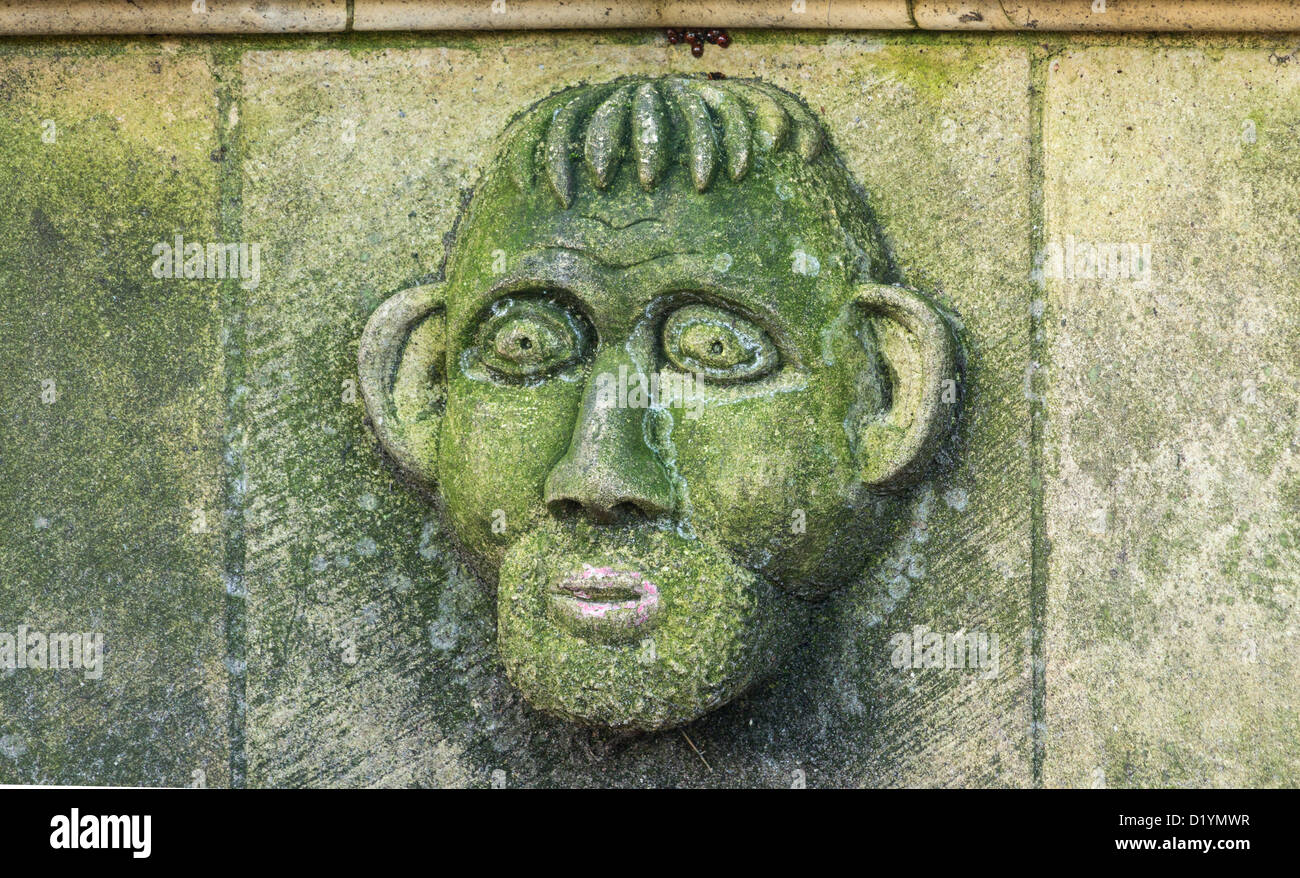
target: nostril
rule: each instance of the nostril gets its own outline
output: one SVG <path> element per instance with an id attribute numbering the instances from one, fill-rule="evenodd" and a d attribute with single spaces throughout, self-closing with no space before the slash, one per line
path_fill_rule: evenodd
<path id="1" fill-rule="evenodd" d="M 610 510 L 612 517 L 618 520 L 644 520 L 648 518 L 646 511 L 637 503 L 629 501 L 625 501 L 614 504 Z"/>
<path id="2" fill-rule="evenodd" d="M 548 510 L 558 519 L 571 519 L 584 517 L 596 523 L 607 524 L 648 521 L 654 510 L 648 510 L 636 501 L 622 501 L 609 506 L 594 502 L 583 502 L 569 498 L 555 498 L 547 502 Z"/>
<path id="3" fill-rule="evenodd" d="M 548 508 L 553 515 L 560 518 L 574 518 L 579 516 L 582 512 L 583 508 L 581 504 L 574 500 L 566 498 L 551 499 L 547 504 Z"/>

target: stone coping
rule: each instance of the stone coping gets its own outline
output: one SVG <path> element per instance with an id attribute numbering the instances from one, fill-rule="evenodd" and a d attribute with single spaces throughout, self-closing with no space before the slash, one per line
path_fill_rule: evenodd
<path id="1" fill-rule="evenodd" d="M 1300 32 L 1300 5 L 1283 0 L 972 0 L 965 2 L 932 2 L 928 0 L 708 0 L 694 3 L 653 0 L 489 0 L 161 0 L 0 0 L 0 36 L 51 35 L 343 32 L 348 31 L 612 28 L 683 26 L 825 29 L 1041 31 Z"/>

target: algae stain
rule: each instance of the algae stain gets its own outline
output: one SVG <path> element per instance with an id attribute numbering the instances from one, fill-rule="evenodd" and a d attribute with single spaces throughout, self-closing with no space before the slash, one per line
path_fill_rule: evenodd
<path id="1" fill-rule="evenodd" d="M 677 456 L 675 444 L 672 438 L 672 430 L 675 423 L 674 416 L 669 410 L 661 408 L 646 408 L 643 422 L 643 439 L 664 468 L 672 488 L 674 507 L 670 515 L 677 533 L 685 539 L 696 539 L 692 523 L 693 510 L 690 499 L 689 485 L 676 466 Z"/>

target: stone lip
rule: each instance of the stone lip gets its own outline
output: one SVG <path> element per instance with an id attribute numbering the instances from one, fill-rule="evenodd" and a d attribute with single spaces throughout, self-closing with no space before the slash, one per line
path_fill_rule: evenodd
<path id="1" fill-rule="evenodd" d="M 647 626 L 661 608 L 659 588 L 638 571 L 617 569 L 607 566 L 595 567 L 585 563 L 582 569 L 563 577 L 552 586 L 551 608 L 560 620 L 580 633 L 591 628 L 627 630 L 634 632 Z"/>
<path id="2" fill-rule="evenodd" d="M 1093 0 L 971 0 L 959 3 L 924 0 L 811 0 L 799 6 L 786 0 L 717 0 L 701 9 L 698 4 L 650 0 L 612 5 L 594 0 L 534 0 L 499 4 L 473 0 L 442 2 L 414 0 L 356 0 L 351 6 L 343 0 L 268 0 L 213 4 L 150 0 L 111 4 L 90 0 L 10 0 L 0 4 L 0 35 L 273 33 L 362 31 L 647 28 L 686 24 L 741 28 L 1032 31 L 1194 31 L 1284 32 L 1300 30 L 1300 8 L 1285 0 L 1244 0 L 1228 5 L 1208 0 L 1160 0 L 1098 8 Z"/>

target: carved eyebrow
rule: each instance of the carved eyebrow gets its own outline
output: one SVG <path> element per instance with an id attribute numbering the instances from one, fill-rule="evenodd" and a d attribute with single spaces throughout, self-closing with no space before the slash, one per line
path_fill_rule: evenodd
<path id="1" fill-rule="evenodd" d="M 466 314 L 466 325 L 472 324 L 480 310 L 501 298 L 541 289 L 563 292 L 580 300 L 585 299 L 588 294 L 599 288 L 600 282 L 591 269 L 598 264 L 591 254 L 581 248 L 552 245 L 528 251 L 515 269 L 502 276 L 498 276 L 488 285 L 474 289 L 470 294 L 470 306 Z"/>

